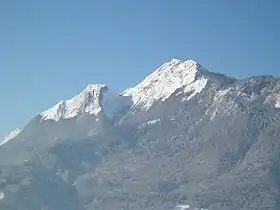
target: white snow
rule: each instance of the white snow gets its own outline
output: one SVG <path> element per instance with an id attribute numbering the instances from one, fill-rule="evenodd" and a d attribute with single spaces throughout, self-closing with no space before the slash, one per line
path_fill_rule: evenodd
<path id="1" fill-rule="evenodd" d="M 198 209 L 200 208 L 194 208 L 192 207 L 191 209 L 190 205 L 181 204 L 176 206 L 175 205 L 174 210 L 186 210 L 190 209 L 195 210 L 207 210 L 209 209 L 202 208 Z"/>
<path id="2" fill-rule="evenodd" d="M 210 120 L 213 120 L 216 116 L 219 110 L 216 108 L 213 112 L 210 118 Z"/>
<path id="3" fill-rule="evenodd" d="M 199 93 L 204 89 L 207 84 L 208 80 L 204 78 L 200 79 L 195 81 L 191 84 L 185 87 L 187 88 L 184 89 L 184 93 L 190 92 L 193 91 L 193 93 L 185 99 L 183 100 L 189 100 L 193 97 L 198 93 Z"/>
<path id="4" fill-rule="evenodd" d="M 0 142 L 0 146 L 1 146 L 11 140 L 15 138 L 22 130 L 21 128 L 18 128 L 16 129 L 10 133 Z"/>
<path id="5" fill-rule="evenodd" d="M 214 102 L 221 102 L 227 95 L 231 93 L 231 88 L 228 89 L 220 90 L 217 92 L 216 93 L 214 97 Z"/>
<path id="6" fill-rule="evenodd" d="M 185 210 L 190 208 L 190 206 L 188 205 L 177 205 L 175 208 L 179 210 L 180 209 L 181 210 Z"/>
<path id="7" fill-rule="evenodd" d="M 275 106 L 276 108 L 280 108 L 280 98 L 278 101 L 277 99 Z"/>
<path id="8" fill-rule="evenodd" d="M 125 106 L 129 106 L 131 104 L 131 100 L 127 97 L 122 96 L 118 94 L 109 92 L 107 86 L 102 84 L 95 84 L 91 85 L 88 85 L 82 92 L 71 99 L 61 101 L 53 107 L 41 113 L 42 121 L 46 120 L 50 120 L 58 121 L 61 119 L 69 119 L 87 113 L 91 115 L 96 115 L 103 110 L 106 116 L 111 117 L 119 111 Z"/>
<path id="9" fill-rule="evenodd" d="M 159 118 L 157 119 L 148 121 L 148 122 L 145 123 L 149 125 L 155 124 L 161 121 L 160 120 Z"/>
<path id="10" fill-rule="evenodd" d="M 158 119 L 150 120 L 144 123 L 139 126 L 138 127 L 138 128 L 142 128 L 148 126 L 149 125 L 153 125 L 161 121 L 161 120 L 159 117 Z"/>
<path id="11" fill-rule="evenodd" d="M 104 114 L 111 118 L 124 108 L 133 104 L 138 105 L 147 109 L 152 106 L 155 101 L 160 100 L 164 101 L 170 97 L 176 90 L 181 89 L 183 93 L 192 92 L 190 96 L 187 97 L 187 101 L 204 89 L 207 83 L 207 79 L 202 76 L 198 77 L 198 72 L 202 67 L 196 62 L 192 60 L 184 61 L 174 59 L 169 62 L 162 65 L 135 87 L 126 90 L 120 94 L 109 92 L 107 86 L 103 84 L 89 85 L 79 94 L 68 100 L 61 101 L 51 108 L 41 113 L 42 118 L 41 121 L 50 120 L 58 121 L 61 119 L 68 119 L 76 117 L 83 117 L 85 112 L 91 115 L 96 115 L 104 110 Z"/>
<path id="12" fill-rule="evenodd" d="M 161 100 L 164 101 L 170 97 L 177 89 L 183 88 L 183 92 L 187 92 L 191 91 L 195 92 L 189 97 L 189 99 L 195 95 L 203 90 L 207 83 L 207 79 L 201 77 L 197 79 L 197 74 L 200 69 L 200 65 L 196 62 L 192 60 L 184 61 L 174 59 L 169 62 L 164 64 L 157 69 L 140 83 L 134 87 L 129 89 L 125 90 L 122 94 L 126 96 L 131 96 L 133 101 L 134 105 L 140 106 L 147 109 L 151 107 L 155 101 Z"/>
<path id="13" fill-rule="evenodd" d="M 43 120 L 47 120 L 51 119 L 55 121 L 57 121 L 61 119 L 67 119 L 72 118 L 83 112 L 91 114 L 96 114 L 100 112 L 101 108 L 98 103 L 99 95 L 102 88 L 106 88 L 106 85 L 88 85 L 82 92 L 71 99 L 63 101 L 61 101 L 53 107 L 41 113 L 42 119 Z"/>
<path id="14" fill-rule="evenodd" d="M 2 192 L 0 192 L 0 201 L 4 199 L 4 193 Z"/>

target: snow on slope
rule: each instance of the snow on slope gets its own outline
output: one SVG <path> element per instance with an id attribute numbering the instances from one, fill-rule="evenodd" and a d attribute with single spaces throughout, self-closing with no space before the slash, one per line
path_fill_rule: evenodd
<path id="1" fill-rule="evenodd" d="M 181 204 L 176 206 L 172 209 L 175 210 L 207 210 L 209 209 L 201 208 L 194 208 L 187 204 Z"/>
<path id="2" fill-rule="evenodd" d="M 185 210 L 190 208 L 190 206 L 188 205 L 182 204 L 184 205 L 179 205 L 175 206 L 176 209 L 181 210 Z"/>
<path id="3" fill-rule="evenodd" d="M 154 125 L 160 122 L 161 120 L 159 117 L 158 119 L 150 120 L 138 126 L 138 129 L 140 129 L 150 125 Z"/>
<path id="4" fill-rule="evenodd" d="M 279 94 L 275 97 L 277 97 L 275 106 L 276 108 L 280 108 L 280 94 Z"/>
<path id="5" fill-rule="evenodd" d="M 61 119 L 68 119 L 76 117 L 85 113 L 92 115 L 96 115 L 103 110 L 105 114 L 109 117 L 113 117 L 116 113 L 126 106 L 128 106 L 131 104 L 131 100 L 127 97 L 122 96 L 118 94 L 114 93 L 108 91 L 108 87 L 106 85 L 98 84 L 94 84 L 92 85 L 88 85 L 82 92 L 71 99 L 62 101 L 57 104 L 53 107 L 41 113 L 42 121 L 47 120 L 51 120 L 58 121 Z"/>
<path id="6" fill-rule="evenodd" d="M 160 100 L 164 101 L 170 97 L 178 88 L 183 88 L 184 92 L 194 92 L 186 99 L 189 100 L 196 94 L 203 90 L 207 83 L 207 79 L 202 77 L 200 78 L 196 78 L 201 67 L 198 63 L 192 60 L 185 61 L 181 61 L 173 58 L 170 62 L 166 63 L 161 66 L 154 72 L 147 77 L 139 84 L 132 88 L 125 90 L 122 94 L 125 96 L 131 96 L 133 101 L 134 105 L 138 105 L 142 106 L 147 109 L 152 106 L 155 101 Z"/>
<path id="7" fill-rule="evenodd" d="M 199 93 L 204 89 L 207 84 L 207 79 L 203 78 L 200 79 L 195 81 L 191 84 L 185 87 L 184 91 L 185 93 L 193 91 L 193 93 L 191 95 L 184 99 L 185 100 L 189 100 L 193 97 L 198 93 Z"/>
<path id="8" fill-rule="evenodd" d="M 18 128 L 16 129 L 10 133 L 0 142 L 0 146 L 15 138 L 22 130 L 23 129 Z"/>
<path id="9" fill-rule="evenodd" d="M 0 201 L 4 199 L 4 193 L 2 192 L 0 192 Z"/>
<path id="10" fill-rule="evenodd" d="M 107 86 L 101 84 L 93 85 L 89 85 L 82 92 L 71 99 L 61 101 L 53 107 L 41 113 L 42 121 L 49 120 L 59 121 L 61 119 L 69 119 L 87 113 L 91 115 L 96 115 L 103 110 L 106 115 L 111 118 L 123 108 L 133 104 L 137 105 L 141 105 L 146 108 L 149 108 L 155 101 L 160 100 L 164 101 L 172 95 L 177 89 L 182 88 L 182 92 L 191 92 L 191 95 L 186 99 L 189 100 L 196 94 L 202 91 L 207 83 L 207 79 L 203 77 L 197 78 L 198 72 L 203 68 L 196 62 L 192 60 L 184 61 L 174 59 L 169 62 L 164 64 L 135 87 L 126 90 L 120 94 L 109 92 Z"/>

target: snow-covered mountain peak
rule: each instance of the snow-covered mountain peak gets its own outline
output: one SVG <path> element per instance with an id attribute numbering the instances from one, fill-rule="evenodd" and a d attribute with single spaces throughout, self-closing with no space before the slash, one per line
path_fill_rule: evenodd
<path id="1" fill-rule="evenodd" d="M 166 63 L 176 63 L 183 62 L 183 61 L 176 58 L 172 58 L 172 60 Z M 164 65 L 164 64 L 163 63 L 163 65 Z"/>
<path id="2" fill-rule="evenodd" d="M 88 84 L 84 90 L 83 92 L 91 92 L 98 91 L 102 89 L 108 89 L 107 85 L 103 84 Z"/>
<path id="3" fill-rule="evenodd" d="M 200 65 L 196 61 L 192 60 L 182 61 L 183 60 L 172 59 L 171 61 L 166 63 L 162 65 L 140 83 L 134 87 L 129 89 L 125 90 L 122 94 L 126 96 L 131 96 L 133 101 L 135 105 L 142 106 L 146 108 L 151 107 L 154 102 L 160 100 L 164 101 L 172 95 L 176 90 L 181 89 L 185 92 L 192 92 L 192 93 L 188 100 L 192 98 L 195 94 L 201 92 L 207 83 L 207 78 L 202 75 L 206 70 Z"/>
<path id="4" fill-rule="evenodd" d="M 18 128 L 8 134 L 0 143 L 0 146 L 15 138 L 22 130 L 21 128 Z"/>
<path id="5" fill-rule="evenodd" d="M 161 65 L 156 71 L 165 70 L 171 70 L 175 67 L 181 64 L 182 64 L 187 67 L 191 67 L 192 66 L 196 68 L 199 66 L 200 66 L 199 63 L 194 60 L 185 60 L 187 61 L 176 59 L 177 58 L 173 58 L 172 60 Z M 190 68 L 189 70 L 191 70 Z"/>
<path id="6" fill-rule="evenodd" d="M 47 120 L 51 120 L 58 121 L 61 119 L 70 119 L 85 114 L 85 113 L 91 115 L 96 115 L 102 111 L 109 117 L 112 117 L 125 106 L 129 106 L 131 103 L 129 97 L 125 97 L 115 93 L 109 91 L 107 85 L 101 84 L 91 84 L 86 86 L 86 87 L 82 92 L 70 99 L 61 101 L 51 108 L 47 110 L 40 114 L 42 117 L 42 121 Z"/>

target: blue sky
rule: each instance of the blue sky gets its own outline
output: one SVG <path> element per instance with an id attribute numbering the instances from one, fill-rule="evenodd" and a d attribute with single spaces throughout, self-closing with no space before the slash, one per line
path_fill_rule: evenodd
<path id="1" fill-rule="evenodd" d="M 50 107 L 60 100 L 69 98 L 79 92 L 89 83 L 107 83 L 112 90 L 119 91 L 139 81 L 162 63 L 170 60 L 174 57 L 182 59 L 195 59 L 211 71 L 224 73 L 231 76 L 242 77 L 264 74 L 280 75 L 280 69 L 278 63 L 280 56 L 280 29 L 279 25 L 280 15 L 280 2 L 276 0 L 210 0 L 144 0 L 140 1 L 124 0 L 87 0 L 81 1 L 75 0 L 50 0 L 46 1 L 29 0 L 25 1 L 0 1 L 0 95 L 1 99 L 0 110 L 0 137 L 17 127 L 24 126 L 33 116 Z"/>

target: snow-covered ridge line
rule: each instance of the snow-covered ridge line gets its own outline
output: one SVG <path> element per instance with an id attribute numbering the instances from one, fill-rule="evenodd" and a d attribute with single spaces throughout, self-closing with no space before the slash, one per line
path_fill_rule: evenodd
<path id="1" fill-rule="evenodd" d="M 101 111 L 98 102 L 99 96 L 102 89 L 107 89 L 107 86 L 103 84 L 97 84 L 93 85 L 88 85 L 82 92 L 70 99 L 61 101 L 57 104 L 51 108 L 45 111 L 40 114 L 42 117 L 42 121 L 47 120 L 52 120 L 57 121 L 61 119 L 67 119 L 75 117 L 79 112 L 83 111 L 90 114 L 95 114 Z M 92 101 L 94 103 L 89 103 Z"/>
<path id="2" fill-rule="evenodd" d="M 0 146 L 4 145 L 4 144 L 13 139 L 23 130 L 20 128 L 18 128 L 8 134 L 0 143 Z"/>
<path id="3" fill-rule="evenodd" d="M 112 117 L 125 106 L 129 106 L 131 103 L 129 97 L 124 97 L 116 93 L 109 92 L 107 86 L 103 84 L 93 84 L 87 86 L 82 92 L 72 98 L 68 100 L 64 100 L 60 102 L 53 107 L 47 110 L 40 114 L 42 118 L 41 122 L 42 121 L 49 120 L 59 121 L 61 119 L 70 119 L 86 113 L 90 115 L 96 115 L 103 110 L 108 117 Z"/>
<path id="4" fill-rule="evenodd" d="M 162 65 L 139 84 L 132 88 L 126 90 L 119 94 L 108 91 L 107 85 L 101 84 L 89 85 L 80 93 L 74 97 L 68 100 L 63 100 L 51 108 L 41 113 L 41 121 L 50 120 L 58 121 L 61 119 L 69 119 L 86 113 L 90 115 L 96 115 L 102 111 L 110 118 L 114 116 L 119 111 L 124 107 L 133 105 L 140 106 L 147 109 L 157 100 L 161 100 L 163 101 L 167 99 L 178 89 L 182 88 L 182 92 L 191 92 L 191 95 L 186 99 L 189 100 L 196 94 L 203 90 L 207 83 L 207 79 L 202 76 L 199 76 L 205 69 L 196 62 L 192 60 L 184 61 L 173 59 L 171 61 Z"/>

